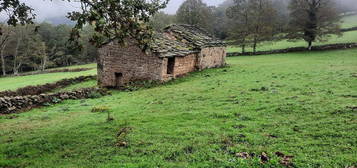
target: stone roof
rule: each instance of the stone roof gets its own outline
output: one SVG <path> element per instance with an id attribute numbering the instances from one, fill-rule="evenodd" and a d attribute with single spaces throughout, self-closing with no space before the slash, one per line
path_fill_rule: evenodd
<path id="1" fill-rule="evenodd" d="M 224 42 L 223 42 L 206 31 L 196 26 L 192 25 L 180 24 L 182 25 L 172 25 L 165 28 L 164 31 L 170 33 L 180 40 L 185 40 L 189 42 L 194 48 L 200 49 L 208 47 L 210 47 L 225 46 Z"/>
<path id="2" fill-rule="evenodd" d="M 199 52 L 200 49 L 208 47 L 216 47 L 225 46 L 225 43 L 209 34 L 208 32 L 196 26 L 188 25 L 172 25 L 167 27 L 160 33 L 155 33 L 153 41 L 150 45 L 152 52 L 159 54 L 159 57 L 163 57 L 184 56 L 190 54 Z"/>
<path id="3" fill-rule="evenodd" d="M 197 53 L 199 51 L 195 50 L 186 43 L 181 42 L 176 40 L 171 39 L 166 35 L 168 34 L 160 33 L 155 33 L 153 39 L 152 43 L 150 44 L 150 48 L 153 53 L 157 53 L 159 57 L 166 57 L 181 56 L 185 56 L 189 54 Z"/>

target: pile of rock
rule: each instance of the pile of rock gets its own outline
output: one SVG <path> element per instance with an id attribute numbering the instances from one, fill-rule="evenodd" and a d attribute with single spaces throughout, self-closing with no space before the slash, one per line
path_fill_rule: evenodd
<path id="1" fill-rule="evenodd" d="M 17 96 L 34 95 L 38 95 L 44 93 L 49 92 L 55 89 L 62 88 L 74 84 L 96 79 L 96 76 L 80 76 L 80 77 L 65 79 L 59 81 L 54 83 L 48 83 L 43 85 L 29 86 L 22 88 L 20 88 L 15 91 L 6 91 L 0 92 L 0 97 L 12 97 Z"/>
<path id="2" fill-rule="evenodd" d="M 266 51 L 251 52 L 239 53 L 241 52 L 227 53 L 228 58 L 230 56 L 242 56 L 257 55 L 261 55 L 278 54 L 283 53 L 296 52 L 307 51 L 307 48 L 303 47 L 296 47 L 292 48 L 282 49 Z M 357 48 L 357 43 L 342 43 L 338 44 L 332 44 L 317 46 L 313 46 L 311 50 L 314 51 L 336 50 L 339 49 Z"/>
<path id="3" fill-rule="evenodd" d="M 4 97 L 0 97 L 0 114 L 9 114 L 21 111 L 48 104 L 51 104 L 58 103 L 64 100 L 71 99 L 75 99 L 94 98 L 98 96 L 98 95 L 101 96 L 109 94 L 106 90 L 97 88 L 86 88 L 78 90 L 66 92 L 62 92 L 49 94 L 31 95 L 22 96 Z"/>

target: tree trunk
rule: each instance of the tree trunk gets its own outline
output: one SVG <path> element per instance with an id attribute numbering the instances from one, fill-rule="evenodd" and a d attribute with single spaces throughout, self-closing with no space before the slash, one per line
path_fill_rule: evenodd
<path id="1" fill-rule="evenodd" d="M 311 51 L 312 49 L 312 41 L 308 41 L 308 50 Z"/>
<path id="2" fill-rule="evenodd" d="M 254 37 L 253 46 L 253 53 L 256 54 L 257 43 L 257 39 L 255 38 Z"/>
<path id="3" fill-rule="evenodd" d="M 4 53 L 5 48 L 7 47 L 10 35 L 10 33 L 6 34 L 2 34 L 1 37 L 1 42 L 0 55 L 1 59 L 2 71 L 3 76 L 7 75 L 6 74 L 6 65 Z"/>
<path id="4" fill-rule="evenodd" d="M 242 47 L 242 52 L 244 55 L 245 51 L 245 44 L 243 44 Z"/>
<path id="5" fill-rule="evenodd" d="M 1 50 L 1 57 L 2 71 L 3 76 L 7 75 L 6 74 L 5 60 L 3 52 L 3 50 Z"/>
<path id="6" fill-rule="evenodd" d="M 42 60 L 42 62 L 41 71 L 45 71 L 47 62 L 47 56 L 45 55 Z"/>
<path id="7" fill-rule="evenodd" d="M 21 65 L 21 62 L 18 66 L 17 62 L 18 52 L 20 44 L 20 40 L 21 42 L 20 38 L 16 40 L 18 41 L 17 42 L 14 56 L 13 69 L 13 74 L 16 75 L 18 74 L 18 70 Z"/>

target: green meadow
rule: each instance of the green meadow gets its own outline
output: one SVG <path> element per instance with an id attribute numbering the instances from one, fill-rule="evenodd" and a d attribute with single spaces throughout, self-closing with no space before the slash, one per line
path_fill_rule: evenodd
<path id="1" fill-rule="evenodd" d="M 305 52 L 259 56 L 231 57 L 227 59 L 228 67 L 212 69 L 192 73 L 187 76 L 162 85 L 129 92 L 112 90 L 112 95 L 95 99 L 77 100 L 70 100 L 57 104 L 35 109 L 22 113 L 0 116 L 0 167 L 138 167 L 237 167 L 241 168 L 260 167 L 286 167 L 280 163 L 281 159 L 275 153 L 280 152 L 294 157 L 290 162 L 292 167 L 310 168 L 323 167 L 348 167 L 357 165 L 357 117 L 356 109 L 357 83 L 357 49 L 317 52 Z M 20 77 L 0 78 L 0 90 L 14 89 L 28 85 L 45 83 L 79 75 L 95 74 L 95 70 L 80 72 L 45 74 Z M 64 88 L 67 90 L 96 85 L 94 80 Z M 263 152 L 267 153 L 269 161 L 262 164 L 258 156 Z M 253 156 L 245 160 L 235 155 L 245 151 Z M 108 115 L 114 119 L 108 121 Z M 345 36 L 352 39 L 356 37 Z"/>
<path id="2" fill-rule="evenodd" d="M 6 77 L 0 78 L 0 91 L 9 90 L 14 90 L 23 87 L 31 85 L 38 85 L 55 82 L 61 80 L 61 79 L 72 78 L 81 76 L 92 75 L 97 75 L 96 64 L 88 64 L 86 65 L 78 65 L 74 66 L 66 67 L 66 69 L 85 68 L 94 68 L 92 69 L 87 71 L 75 72 L 70 72 L 72 73 L 67 72 L 49 73 L 33 75 L 24 76 Z M 58 69 L 64 69 L 62 68 L 55 68 Z"/>
<path id="3" fill-rule="evenodd" d="M 269 42 L 265 42 L 258 45 L 257 50 L 258 51 L 265 51 L 278 49 L 282 49 L 294 47 L 307 47 L 307 43 L 305 41 L 301 40 L 296 41 L 280 40 L 282 41 Z M 316 42 L 312 44 L 316 46 L 321 45 L 331 44 L 342 43 L 352 43 L 357 42 L 357 31 L 349 31 L 351 32 L 346 32 L 342 34 L 342 36 L 331 35 L 324 40 L 326 41 Z M 357 25 L 357 15 L 353 15 L 355 16 L 348 16 L 343 18 L 341 22 L 342 22 L 341 27 L 343 28 L 347 28 L 356 27 Z M 227 48 L 227 52 L 241 52 L 241 47 L 237 46 L 230 46 Z M 254 50 L 250 47 L 248 47 L 247 49 L 246 47 L 246 52 L 250 52 Z"/>
<path id="4" fill-rule="evenodd" d="M 343 18 L 342 21 L 342 28 L 347 28 L 356 27 L 357 25 L 357 15 L 351 15 L 353 16 L 348 16 Z"/>
<path id="5" fill-rule="evenodd" d="M 261 44 L 257 46 L 257 51 L 266 51 L 278 49 L 282 49 L 294 47 L 307 47 L 307 43 L 302 40 L 296 41 L 280 40 L 282 41 L 270 42 L 266 42 Z M 331 37 L 327 38 L 328 41 L 319 42 L 313 43 L 314 46 L 321 45 L 331 44 L 342 43 L 350 43 L 357 42 L 357 31 L 350 31 L 344 33 L 340 36 L 332 35 Z M 241 47 L 234 46 L 230 46 L 227 48 L 227 52 L 241 52 Z M 250 48 L 246 48 L 246 52 L 253 51 L 252 48 L 248 47 Z"/>

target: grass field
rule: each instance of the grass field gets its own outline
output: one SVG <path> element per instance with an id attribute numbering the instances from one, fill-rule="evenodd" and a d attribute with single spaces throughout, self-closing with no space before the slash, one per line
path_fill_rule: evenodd
<path id="1" fill-rule="evenodd" d="M 348 16 L 343 18 L 342 21 L 343 21 L 342 28 L 347 28 L 356 27 L 357 25 L 357 15 L 352 15 L 354 16 Z"/>
<path id="2" fill-rule="evenodd" d="M 48 70 L 64 69 L 70 69 L 85 68 L 96 68 L 97 64 L 96 63 L 92 63 L 92 64 L 76 65 L 64 67 L 55 68 L 49 69 Z"/>
<path id="3" fill-rule="evenodd" d="M 258 51 L 265 51 L 277 49 L 282 49 L 294 47 L 307 47 L 307 43 L 306 42 L 302 40 L 296 42 L 286 41 L 288 40 L 284 40 L 280 41 L 274 42 L 269 42 L 263 43 L 258 45 L 257 50 Z M 342 43 L 357 42 L 357 31 L 352 31 L 350 32 L 345 32 L 342 37 L 334 36 L 328 37 L 328 41 L 322 42 L 317 42 L 312 45 L 322 45 L 329 44 Z M 357 15 L 353 15 L 355 16 L 348 16 L 343 18 L 342 21 L 342 28 L 349 28 L 357 26 Z M 227 49 L 227 52 L 241 52 L 241 47 L 236 46 L 232 46 Z M 247 47 L 246 52 L 253 51 L 253 49 L 252 48 L 248 48 Z"/>
<path id="4" fill-rule="evenodd" d="M 113 91 L 112 95 L 96 99 L 74 100 L 9 116 L 0 116 L 0 167 L 156 167 L 284 167 L 279 164 L 279 158 L 273 154 L 278 151 L 293 156 L 294 167 L 341 167 L 357 165 L 357 116 L 356 112 L 357 78 L 357 49 L 337 51 L 287 54 L 247 57 L 228 58 L 229 67 L 192 73 L 188 76 L 161 86 L 130 92 Z M 267 164 L 261 164 L 257 157 L 245 160 L 234 156 L 239 152 L 260 153 L 266 151 L 271 159 Z M 91 112 L 92 107 L 108 107 L 114 121 L 106 122 L 107 113 Z M 26 78 L 28 85 L 40 79 L 38 75 Z M 11 82 L 0 81 L 0 85 L 10 88 L 15 88 Z M 94 85 L 88 82 L 83 85 Z"/>
<path id="5" fill-rule="evenodd" d="M 263 43 L 258 46 L 257 51 L 265 51 L 277 49 L 283 49 L 293 47 L 307 47 L 307 43 L 304 41 L 303 40 L 294 42 L 285 40 L 281 40 L 283 41 L 273 42 L 271 42 Z M 322 42 L 317 42 L 312 45 L 322 45 L 329 44 L 342 43 L 357 42 L 357 31 L 351 31 L 349 32 L 345 32 L 342 37 L 335 36 L 335 35 L 328 38 L 328 41 Z M 227 52 L 241 52 L 241 48 L 236 46 L 232 46 L 227 49 Z M 246 52 L 252 51 L 252 48 L 248 48 L 247 47 Z"/>
<path id="6" fill-rule="evenodd" d="M 0 91 L 9 90 L 14 90 L 18 88 L 23 87 L 30 85 L 36 85 L 55 82 L 62 79 L 76 77 L 84 75 L 96 75 L 96 64 L 89 64 L 87 65 L 83 65 L 67 67 L 67 68 L 71 69 L 78 68 L 94 68 L 94 69 L 86 71 L 78 72 L 69 72 L 51 73 L 34 75 L 28 76 L 8 77 L 0 78 Z"/>

